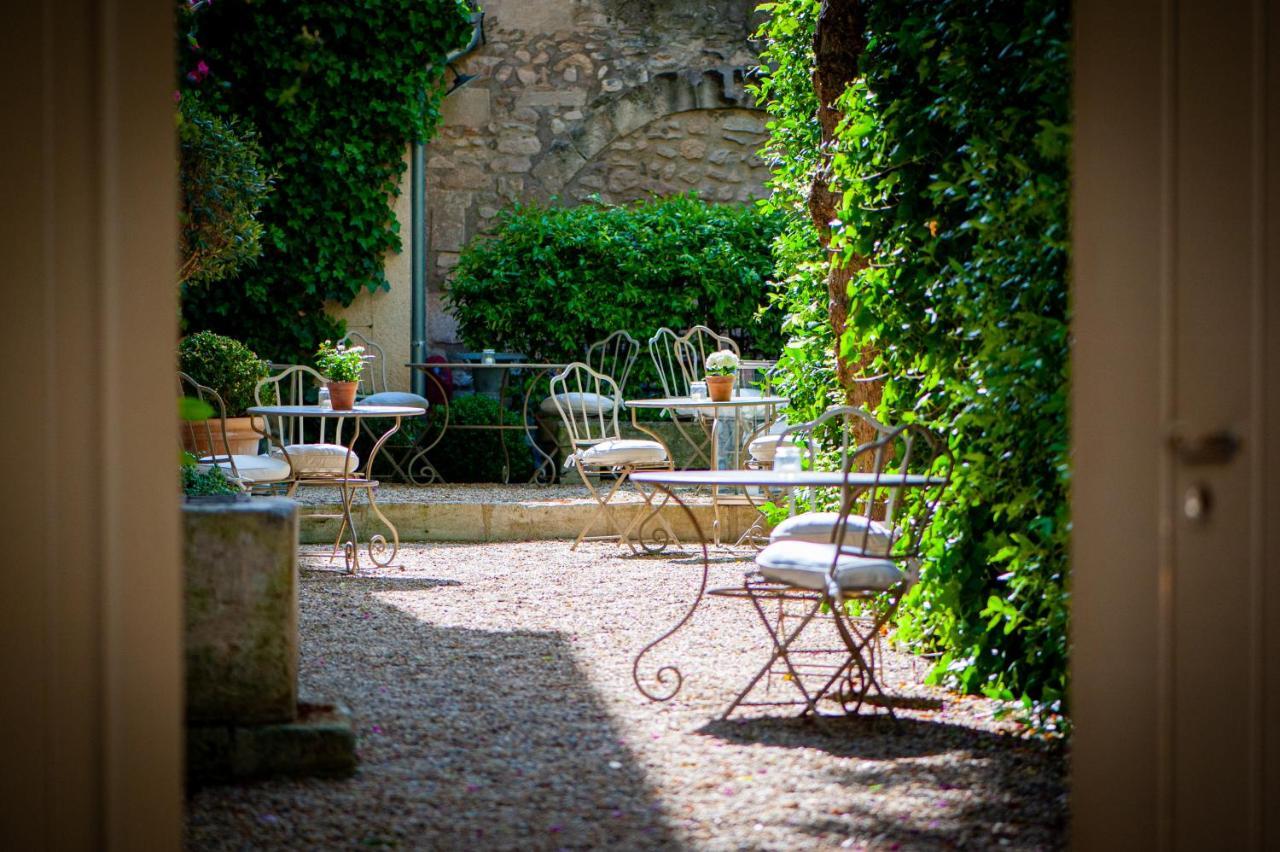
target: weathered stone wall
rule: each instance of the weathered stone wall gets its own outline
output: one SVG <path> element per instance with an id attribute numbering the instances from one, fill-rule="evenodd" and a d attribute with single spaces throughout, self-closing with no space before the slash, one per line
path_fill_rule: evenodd
<path id="1" fill-rule="evenodd" d="M 460 349 L 456 325 L 442 302 L 448 276 L 467 242 L 490 231 L 500 210 L 517 201 L 579 203 L 595 195 L 611 204 L 695 190 L 711 201 L 745 201 L 763 196 L 767 169 L 755 154 L 765 141 L 764 114 L 755 108 L 742 83 L 758 62 L 751 40 L 754 0 L 485 0 L 485 44 L 453 65 L 455 71 L 476 77 L 444 100 L 440 132 L 427 148 L 428 338 L 433 351 Z M 396 208 L 406 249 L 387 260 L 388 291 L 361 294 L 350 307 L 328 306 L 331 312 L 385 347 L 391 386 L 407 390 L 410 375 L 401 365 L 409 358 L 410 258 L 409 176 L 406 171 Z"/>
<path id="2" fill-rule="evenodd" d="M 468 241 L 489 231 L 499 211 L 516 200 L 578 203 L 596 195 L 609 204 L 694 190 L 712 201 L 745 201 L 763 196 L 767 169 L 755 154 L 765 140 L 763 113 L 756 110 L 742 84 L 758 60 L 751 39 L 753 0 L 485 0 L 485 44 L 453 66 L 476 78 L 445 99 L 441 132 L 428 148 L 429 290 L 429 338 L 436 349 L 457 344 L 456 326 L 441 302 L 448 275 Z"/>

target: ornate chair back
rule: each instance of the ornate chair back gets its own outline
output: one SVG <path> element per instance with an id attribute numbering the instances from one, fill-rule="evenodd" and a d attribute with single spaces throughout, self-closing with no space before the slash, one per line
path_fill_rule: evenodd
<path id="1" fill-rule="evenodd" d="M 388 384 L 385 352 L 381 346 L 357 331 L 349 331 L 340 342 L 348 346 L 360 346 L 364 348 L 366 358 L 358 389 L 359 397 L 364 397 L 390 390 Z"/>
<path id="2" fill-rule="evenodd" d="M 722 349 L 728 349 L 740 356 L 739 345 L 731 338 L 716 332 L 704 325 L 695 325 L 676 340 L 674 346 L 675 354 L 683 375 L 686 389 L 689 383 L 700 379 L 705 372 L 705 361 L 707 356 Z"/>
<path id="3" fill-rule="evenodd" d="M 182 397 L 193 397 L 207 404 L 213 409 L 214 417 L 200 420 L 181 420 L 181 426 L 188 445 L 197 448 L 204 447 L 208 453 L 200 458 L 201 462 L 214 465 L 226 462 L 230 469 L 230 477 L 239 480 L 239 473 L 226 436 L 227 427 L 224 401 L 216 391 L 200 384 L 187 374 L 179 371 L 179 392 Z M 221 428 L 215 432 L 211 426 L 216 421 Z"/>
<path id="4" fill-rule="evenodd" d="M 779 433 L 779 444 L 789 443 L 801 448 L 802 459 L 807 459 L 807 469 L 819 469 L 819 459 L 825 452 L 834 455 L 835 469 L 843 469 L 851 454 L 857 450 L 855 424 L 860 422 L 871 431 L 876 441 L 890 434 L 893 430 L 862 409 L 854 406 L 831 406 L 813 420 L 793 425 Z M 796 491 L 792 490 L 790 499 L 792 514 L 796 509 Z M 812 499 L 816 502 L 816 489 L 806 489 Z M 870 457 L 864 457 L 864 463 L 869 463 Z"/>
<path id="5" fill-rule="evenodd" d="M 585 362 L 594 370 L 614 379 L 620 391 L 625 391 L 627 380 L 639 353 L 640 343 L 624 330 L 617 330 L 607 337 L 590 345 L 586 351 Z"/>
<path id="6" fill-rule="evenodd" d="M 892 429 L 875 440 L 859 447 L 847 455 L 842 468 L 846 483 L 842 490 L 839 522 L 833 526 L 833 541 L 841 551 L 857 555 L 876 556 L 888 553 L 895 561 L 919 558 L 921 541 L 949 484 L 954 465 L 953 455 L 940 436 L 918 424 L 905 424 Z M 873 541 L 878 534 L 870 524 L 852 525 L 844 522 L 852 515 L 873 519 L 884 529 L 878 535 L 887 535 L 888 540 Z M 868 474 L 872 479 L 869 487 L 851 487 L 847 482 L 851 474 Z"/>
<path id="7" fill-rule="evenodd" d="M 672 330 L 663 326 L 647 341 L 647 347 L 662 386 L 663 396 L 668 398 L 684 396 L 688 394 L 688 385 L 677 357 L 676 344 L 679 336 Z"/>
<path id="8" fill-rule="evenodd" d="M 550 394 L 569 435 L 574 451 L 605 441 L 619 438 L 618 411 L 622 404 L 622 397 L 617 383 L 610 377 L 594 370 L 584 362 L 574 362 L 550 379 Z M 602 397 L 612 399 L 613 405 L 607 410 L 596 402 Z"/>
<path id="9" fill-rule="evenodd" d="M 327 381 L 321 373 L 307 365 L 273 365 L 273 369 L 280 368 L 277 372 L 258 382 L 254 392 L 256 405 L 308 405 L 307 394 L 308 388 L 323 386 Z M 273 443 L 284 446 L 307 443 L 304 427 L 306 418 L 299 416 L 277 415 L 265 418 L 267 438 Z M 326 443 L 327 418 L 311 418 L 319 421 L 319 443 Z M 340 421 L 334 429 L 334 443 L 341 443 L 342 425 Z"/>

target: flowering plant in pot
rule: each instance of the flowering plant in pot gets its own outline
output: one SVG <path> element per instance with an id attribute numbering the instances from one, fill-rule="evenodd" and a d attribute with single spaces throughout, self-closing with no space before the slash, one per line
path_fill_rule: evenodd
<path id="1" fill-rule="evenodd" d="M 233 454 L 256 455 L 261 436 L 253 427 L 251 418 L 247 416 L 247 409 L 255 404 L 254 391 L 258 382 L 269 375 L 269 365 L 240 341 L 207 330 L 186 336 L 179 344 L 179 369 L 197 383 L 215 391 L 225 405 L 226 421 L 226 438 Z M 215 450 L 205 445 L 210 431 L 200 428 L 182 430 L 184 449 L 200 457 L 212 454 Z M 215 437 L 215 445 L 222 432 L 222 420 L 214 417 L 206 424 Z"/>
<path id="2" fill-rule="evenodd" d="M 708 389 L 708 394 L 713 401 L 728 401 L 731 397 L 739 362 L 738 356 L 732 350 L 722 349 L 707 356 L 705 363 L 705 379 Z"/>
<path id="3" fill-rule="evenodd" d="M 330 340 L 325 340 L 316 353 L 317 368 L 326 376 L 332 407 L 336 410 L 353 410 L 359 382 L 364 366 L 364 347 L 360 346 L 347 347 L 341 342 L 334 346 Z"/>

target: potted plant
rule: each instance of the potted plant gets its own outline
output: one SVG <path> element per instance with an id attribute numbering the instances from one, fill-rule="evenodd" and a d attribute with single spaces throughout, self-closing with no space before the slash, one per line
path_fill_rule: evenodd
<path id="1" fill-rule="evenodd" d="M 332 408 L 336 410 L 353 410 L 359 382 L 364 366 L 364 346 L 345 347 L 341 342 L 335 346 L 327 339 L 322 344 L 316 354 L 317 368 L 326 376 Z"/>
<path id="2" fill-rule="evenodd" d="M 216 391 L 223 401 L 227 417 L 226 437 L 232 454 L 256 455 L 261 435 L 254 428 L 246 410 L 255 404 L 254 390 L 258 382 L 269 375 L 269 365 L 240 341 L 204 330 L 186 337 L 179 344 L 179 368 L 198 383 Z M 215 418 L 207 422 L 208 429 L 183 429 L 184 449 L 201 457 L 222 452 L 221 448 L 216 449 L 204 446 L 211 431 L 217 444 L 222 428 L 220 419 Z"/>
<path id="3" fill-rule="evenodd" d="M 714 401 L 728 401 L 731 397 L 739 362 L 738 356 L 730 350 L 722 349 L 707 356 L 705 364 L 705 379 L 710 399 Z"/>

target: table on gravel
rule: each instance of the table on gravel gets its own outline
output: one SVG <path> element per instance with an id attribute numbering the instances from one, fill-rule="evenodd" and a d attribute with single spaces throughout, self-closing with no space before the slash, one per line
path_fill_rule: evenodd
<path id="1" fill-rule="evenodd" d="M 677 694 L 684 678 L 676 665 L 665 665 L 657 669 L 654 678 L 660 686 L 667 686 L 670 679 L 675 678 L 667 694 L 651 692 L 642 684 L 639 672 L 641 661 L 650 651 L 678 631 L 690 621 L 706 594 L 710 567 L 709 542 L 694 514 L 674 490 L 678 487 L 710 486 L 714 487 L 756 487 L 782 490 L 793 488 L 849 488 L 856 492 L 875 487 L 894 487 L 914 488 L 943 484 L 944 480 L 917 474 L 878 474 L 852 472 L 846 475 L 838 471 L 779 471 L 771 470 L 721 470 L 649 471 L 633 473 L 632 479 L 664 491 L 686 514 L 699 539 L 702 552 L 702 575 L 694 600 L 683 616 L 674 626 L 643 648 L 636 656 L 633 665 L 633 680 L 638 690 L 647 698 L 657 701 L 667 701 Z"/>
<path id="2" fill-rule="evenodd" d="M 568 363 L 512 361 L 499 360 L 494 362 L 410 362 L 405 365 L 420 371 L 435 384 L 443 403 L 436 406 L 443 409 L 443 423 L 438 427 L 440 431 L 429 444 L 417 448 L 406 467 L 410 483 L 417 485 L 445 482 L 436 469 L 425 461 L 427 453 L 437 445 L 448 429 L 463 430 L 522 431 L 535 455 L 535 469 L 528 482 L 536 484 L 551 484 L 556 478 L 556 467 L 554 457 L 543 450 L 536 441 L 537 421 L 530 418 L 529 405 L 531 395 L 539 379 L 554 371 L 566 368 Z M 502 374 L 498 392 L 498 402 L 500 409 L 504 410 L 510 374 L 524 370 L 530 370 L 532 375 L 524 394 L 519 424 L 471 425 L 449 425 L 449 394 L 434 369 L 501 370 Z M 503 484 L 510 484 L 510 457 L 506 442 L 502 439 L 503 467 Z M 413 472 L 415 464 L 426 473 L 426 478 L 420 482 Z"/>
<path id="3" fill-rule="evenodd" d="M 670 448 L 657 433 L 646 428 L 636 418 L 640 409 L 664 409 L 682 413 L 692 410 L 698 412 L 700 418 L 709 418 L 711 422 L 711 447 L 710 470 L 720 470 L 719 435 L 723 412 L 732 412 L 734 432 L 732 468 L 742 468 L 742 453 L 751 440 L 768 429 L 774 420 L 779 407 L 787 404 L 789 399 L 779 396 L 741 397 L 736 396 L 726 401 L 716 401 L 704 398 L 681 397 L 625 400 L 624 405 L 631 410 L 631 422 L 633 427 L 657 440 L 666 450 L 669 458 L 673 458 Z M 714 544 L 720 545 L 720 505 L 728 503 L 722 499 L 719 485 L 711 484 L 713 520 L 712 529 Z M 743 429 L 744 413 L 753 408 L 764 408 L 764 416 L 759 418 L 759 423 L 744 435 Z"/>
<path id="4" fill-rule="evenodd" d="M 349 410 L 337 410 L 316 405 L 273 405 L 252 407 L 247 411 L 250 416 L 262 418 L 263 428 L 258 430 L 272 443 L 284 451 L 281 435 L 289 434 L 283 427 L 283 420 L 295 418 L 317 418 L 325 422 L 336 419 L 334 442 L 341 445 L 344 421 L 349 418 L 356 421 L 373 418 L 391 418 L 392 424 L 374 443 L 361 471 L 352 469 L 351 459 L 354 455 L 354 446 L 362 431 L 359 427 L 352 428 L 350 440 L 345 443 L 346 455 L 341 470 L 330 475 L 312 474 L 297 478 L 291 486 L 291 492 L 299 486 L 335 486 L 341 491 L 342 511 L 340 516 L 316 514 L 305 517 L 341 517 L 342 521 L 330 558 L 331 562 L 341 548 L 348 573 L 355 573 L 359 567 L 359 538 L 351 510 L 355 491 L 363 488 L 372 510 L 391 533 L 392 541 L 389 554 L 386 537 L 378 533 L 370 537 L 367 544 L 368 557 L 377 565 L 385 567 L 396 557 L 399 546 L 398 530 L 377 506 L 376 495 L 378 481 L 372 478 L 373 466 L 379 452 L 388 439 L 399 430 L 402 418 L 425 415 L 425 409 L 414 406 L 379 406 L 359 405 Z M 273 430 L 270 423 L 274 418 L 280 428 Z"/>

